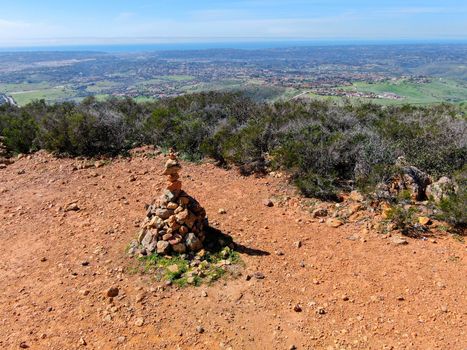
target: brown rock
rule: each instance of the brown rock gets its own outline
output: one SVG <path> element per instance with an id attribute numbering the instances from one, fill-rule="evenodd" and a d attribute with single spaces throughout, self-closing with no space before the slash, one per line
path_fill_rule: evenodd
<path id="1" fill-rule="evenodd" d="M 430 225 L 432 222 L 430 218 L 428 217 L 422 216 L 418 218 L 418 222 L 422 225 L 427 226 L 425 225 Z"/>
<path id="2" fill-rule="evenodd" d="M 72 211 L 76 211 L 80 210 L 80 209 L 77 203 L 75 202 L 68 204 L 65 208 L 65 212 Z"/>
<path id="3" fill-rule="evenodd" d="M 189 204 L 190 200 L 189 197 L 183 196 L 184 197 L 180 197 L 179 200 L 180 205 L 181 205 L 185 206 Z"/>
<path id="4" fill-rule="evenodd" d="M 167 184 L 167 190 L 174 192 L 175 191 L 180 191 L 182 187 L 182 185 L 181 181 L 177 181 L 179 180 L 173 182 L 169 181 Z"/>
<path id="5" fill-rule="evenodd" d="M 363 195 L 360 192 L 356 191 L 351 191 L 350 196 L 349 194 L 349 199 L 356 202 L 362 202 L 364 199 Z"/>
<path id="6" fill-rule="evenodd" d="M 172 174 L 168 175 L 168 180 L 172 182 L 175 181 L 177 181 L 180 177 L 181 176 L 177 173 Z"/>
<path id="7" fill-rule="evenodd" d="M 173 202 L 169 202 L 171 203 L 168 203 L 167 208 L 168 209 L 172 210 L 176 210 L 178 208 L 178 204 Z"/>
<path id="8" fill-rule="evenodd" d="M 343 225 L 344 224 L 341 220 L 334 218 L 328 218 L 330 219 L 326 220 L 326 225 L 330 227 L 337 228 Z"/>
<path id="9" fill-rule="evenodd" d="M 408 243 L 409 242 L 405 239 L 399 236 L 394 236 L 392 237 L 391 238 L 391 242 L 396 245 L 407 245 Z"/>
<path id="10" fill-rule="evenodd" d="M 328 214 L 328 210 L 325 208 L 318 208 L 314 210 L 313 209 L 312 216 L 313 218 L 324 217 L 326 217 Z"/>
<path id="11" fill-rule="evenodd" d="M 172 248 L 176 253 L 181 254 L 185 253 L 187 248 L 186 247 L 184 243 L 179 243 L 174 245 L 173 244 Z"/>
<path id="12" fill-rule="evenodd" d="M 168 253 L 170 248 L 170 244 L 166 241 L 158 241 L 156 247 L 156 252 L 159 254 L 166 254 Z"/>
<path id="13" fill-rule="evenodd" d="M 116 287 L 112 287 L 110 288 L 106 291 L 107 298 L 108 297 L 109 297 L 113 298 L 117 296 L 118 296 L 119 292 L 119 289 Z"/>
<path id="14" fill-rule="evenodd" d="M 187 208 L 176 215 L 176 219 L 178 223 L 182 224 L 187 220 L 190 215 L 190 214 Z"/>
<path id="15" fill-rule="evenodd" d="M 354 203 L 349 206 L 348 209 L 349 216 L 355 213 L 360 211 L 362 209 L 362 205 L 358 203 Z"/>
<path id="16" fill-rule="evenodd" d="M 162 237 L 163 241 L 170 241 L 168 240 L 172 239 L 172 234 L 168 233 L 164 234 Z"/>

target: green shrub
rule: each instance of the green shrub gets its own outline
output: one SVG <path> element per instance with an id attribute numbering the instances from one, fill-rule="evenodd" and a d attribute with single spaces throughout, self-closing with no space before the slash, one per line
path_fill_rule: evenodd
<path id="1" fill-rule="evenodd" d="M 450 176 L 464 166 L 467 155 L 467 119 L 464 109 L 451 105 L 383 107 L 372 104 L 358 104 L 346 103 L 338 105 L 328 101 L 278 101 L 272 104 L 258 103 L 239 93 L 209 92 L 163 99 L 152 102 L 138 103 L 131 99 L 111 99 L 100 102 L 93 98 L 87 98 L 81 104 L 69 103 L 47 104 L 43 101 L 37 101 L 21 108 L 0 106 L 0 134 L 6 136 L 9 147 L 18 152 L 25 152 L 34 147 L 42 148 L 59 153 L 90 156 L 105 154 L 115 155 L 125 153 L 132 147 L 143 144 L 151 144 L 164 148 L 174 147 L 188 159 L 197 160 L 208 155 L 223 165 L 230 163 L 238 165 L 243 173 L 262 172 L 269 166 L 288 171 L 299 189 L 306 195 L 328 199 L 335 198 L 339 192 L 357 187 L 368 193 L 374 192 L 375 186 L 395 174 L 395 160 L 403 155 L 408 163 L 435 177 Z M 454 222 L 454 217 L 461 218 L 462 193 L 443 204 L 443 212 Z"/>
<path id="2" fill-rule="evenodd" d="M 5 145 L 14 153 L 29 153 L 33 148 L 34 141 L 36 138 L 38 128 L 34 119 L 25 112 L 23 112 L 17 115 L 10 115 L 4 116 L 0 115 L 0 134 L 5 137 Z"/>
<path id="3" fill-rule="evenodd" d="M 402 205 L 394 205 L 388 212 L 387 216 L 389 220 L 393 223 L 395 228 L 399 230 L 406 235 L 410 235 L 414 233 L 414 229 L 416 209 L 412 207 L 406 208 Z"/>
<path id="4" fill-rule="evenodd" d="M 463 169 L 454 175 L 454 180 L 458 187 L 458 191 L 441 200 L 439 207 L 441 211 L 439 218 L 446 221 L 455 226 L 462 228 L 466 228 L 467 226 L 467 165 Z"/>

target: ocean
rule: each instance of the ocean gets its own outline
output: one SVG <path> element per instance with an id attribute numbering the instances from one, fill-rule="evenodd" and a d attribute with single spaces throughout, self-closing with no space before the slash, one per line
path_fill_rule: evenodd
<path id="1" fill-rule="evenodd" d="M 114 44 L 70 45 L 7 47 L 0 47 L 0 52 L 17 52 L 60 51 L 87 51 L 115 53 L 148 52 L 158 51 L 189 50 L 218 49 L 244 49 L 249 50 L 275 48 L 301 47 L 310 46 L 374 45 L 429 44 L 466 44 L 466 41 L 444 41 L 412 40 L 408 41 L 396 40 L 381 40 L 377 41 L 361 40 L 320 40 L 308 41 L 290 40 L 287 41 L 228 42 L 170 43 L 138 44 Z"/>

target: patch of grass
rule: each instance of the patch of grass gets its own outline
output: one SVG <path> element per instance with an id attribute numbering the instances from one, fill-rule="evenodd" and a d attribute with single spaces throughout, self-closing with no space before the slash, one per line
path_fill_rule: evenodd
<path id="1" fill-rule="evenodd" d="M 48 102 L 64 101 L 72 98 L 76 95 L 73 91 L 65 87 L 55 87 L 51 88 L 43 89 L 27 91 L 15 92 L 9 93 L 21 107 L 35 100 L 39 100 L 43 99 Z"/>
<path id="2" fill-rule="evenodd" d="M 131 273 L 155 274 L 156 280 L 163 281 L 169 281 L 178 286 L 183 287 L 188 285 L 199 286 L 205 283 L 211 283 L 220 279 L 228 275 L 229 266 L 242 264 L 239 253 L 228 247 L 226 247 L 221 250 L 215 252 L 203 251 L 193 256 L 185 254 L 170 256 L 165 256 L 154 254 L 137 259 L 140 265 L 131 267 L 127 270 Z"/>
<path id="3" fill-rule="evenodd" d="M 434 78 L 428 83 L 411 82 L 404 79 L 387 81 L 375 83 L 357 82 L 349 87 L 343 87 L 347 90 L 355 90 L 361 92 L 380 94 L 387 93 L 393 93 L 404 98 L 402 100 L 380 99 L 373 99 L 372 102 L 382 104 L 430 104 L 446 102 L 460 103 L 466 100 L 467 92 L 467 87 L 465 83 L 456 81 L 451 79 Z"/>

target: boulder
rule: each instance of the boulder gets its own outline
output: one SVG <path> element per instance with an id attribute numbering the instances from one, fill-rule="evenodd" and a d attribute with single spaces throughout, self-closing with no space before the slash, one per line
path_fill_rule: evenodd
<path id="1" fill-rule="evenodd" d="M 414 166 L 406 165 L 403 157 L 401 157 L 396 161 L 396 166 L 399 170 L 397 174 L 391 177 L 387 182 L 378 184 L 376 194 L 378 198 L 387 199 L 397 197 L 404 191 L 408 191 L 411 200 L 421 201 L 426 199 L 426 188 L 431 182 L 429 175 Z"/>
<path id="2" fill-rule="evenodd" d="M 441 177 L 439 180 L 427 186 L 426 191 L 426 196 L 430 199 L 437 203 L 446 198 L 450 195 L 456 193 L 457 189 L 455 184 L 452 180 L 447 177 Z"/>

